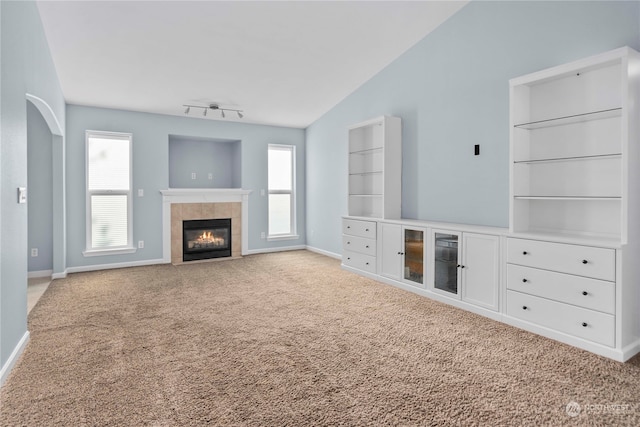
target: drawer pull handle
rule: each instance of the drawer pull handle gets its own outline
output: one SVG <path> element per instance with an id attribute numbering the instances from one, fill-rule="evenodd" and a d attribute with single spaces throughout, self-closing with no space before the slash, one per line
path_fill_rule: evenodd
<path id="1" fill-rule="evenodd" d="M 347 225 L 347 229 L 350 229 L 352 227 L 348 226 Z"/>
<path id="2" fill-rule="evenodd" d="M 582 295 L 587 296 L 588 294 L 588 292 L 587 291 L 583 291 L 582 294 Z"/>
<path id="3" fill-rule="evenodd" d="M 369 265 L 369 262 L 366 262 L 366 265 Z"/>
<path id="4" fill-rule="evenodd" d="M 462 266 L 459 264 L 458 263 L 457 268 L 460 268 Z"/>
<path id="5" fill-rule="evenodd" d="M 347 257 L 347 260 L 351 260 L 351 258 L 349 257 Z"/>
<path id="6" fill-rule="evenodd" d="M 582 325 L 583 327 L 587 327 L 589 325 L 585 322 L 583 322 Z"/>
<path id="7" fill-rule="evenodd" d="M 463 265 L 459 266 L 463 269 L 466 267 Z"/>
<path id="8" fill-rule="evenodd" d="M 369 248 L 369 245 L 364 246 L 367 248 Z"/>
<path id="9" fill-rule="evenodd" d="M 589 262 L 586 260 L 582 260 L 583 265 L 584 264 L 587 264 Z"/>
<path id="10" fill-rule="evenodd" d="M 524 255 L 528 255 L 528 252 L 527 251 L 523 251 L 522 254 Z"/>
<path id="11" fill-rule="evenodd" d="M 349 241 L 347 242 L 348 246 L 351 242 Z"/>
<path id="12" fill-rule="evenodd" d="M 526 306 L 521 307 L 524 309 L 522 310 L 528 310 L 528 307 Z"/>
<path id="13" fill-rule="evenodd" d="M 522 281 L 523 283 L 527 283 L 529 281 L 525 278 L 523 278 Z"/>
<path id="14" fill-rule="evenodd" d="M 366 228 L 365 231 L 368 232 L 369 230 L 370 229 Z"/>

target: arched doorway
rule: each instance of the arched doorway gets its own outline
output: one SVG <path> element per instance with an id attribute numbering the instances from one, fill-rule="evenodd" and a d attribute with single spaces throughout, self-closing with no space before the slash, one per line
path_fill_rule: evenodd
<path id="1" fill-rule="evenodd" d="M 66 259 L 64 169 L 64 131 L 59 121 L 48 104 L 43 99 L 27 93 L 27 118 L 28 136 L 27 140 L 28 162 L 28 205 L 29 227 L 28 231 L 29 247 L 29 275 L 43 275 L 52 278 L 66 277 Z"/>

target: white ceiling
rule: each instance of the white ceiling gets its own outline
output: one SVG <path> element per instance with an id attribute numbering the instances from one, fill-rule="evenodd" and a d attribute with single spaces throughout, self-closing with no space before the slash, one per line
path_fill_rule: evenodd
<path id="1" fill-rule="evenodd" d="M 70 104 L 85 105 L 175 115 L 184 115 L 183 104 L 207 105 L 217 103 L 224 107 L 244 110 L 246 122 L 305 128 L 316 120 L 465 5 L 467 1 L 289 1 L 132 1 L 80 2 L 39 1 L 38 7 L 66 101 Z M 209 120 L 221 118 L 217 112 L 206 117 L 192 111 L 191 116 Z M 227 114 L 227 120 L 240 120 L 233 114 Z"/>

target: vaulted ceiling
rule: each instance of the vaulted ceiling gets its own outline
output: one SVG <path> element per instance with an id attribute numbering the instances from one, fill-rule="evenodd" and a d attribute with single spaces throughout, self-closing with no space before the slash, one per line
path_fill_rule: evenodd
<path id="1" fill-rule="evenodd" d="M 41 1 L 37 4 L 65 98 L 71 104 L 94 106 L 173 115 L 184 115 L 183 104 L 206 105 L 217 102 L 221 107 L 244 110 L 244 119 L 228 113 L 226 120 L 305 128 L 320 117 L 465 5 L 467 1 L 256 1 Z M 207 120 L 222 119 L 216 112 L 203 117 L 201 110 L 194 115 Z"/>

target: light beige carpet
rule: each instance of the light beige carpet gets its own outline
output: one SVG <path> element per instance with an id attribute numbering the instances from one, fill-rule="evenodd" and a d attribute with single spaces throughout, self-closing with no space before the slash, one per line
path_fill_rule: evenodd
<path id="1" fill-rule="evenodd" d="M 176 266 L 164 265 L 76 274 L 53 282 L 29 316 L 31 341 L 0 393 L 0 417 L 2 426 L 188 426 L 211 425 L 259 426 L 354 425 L 480 425 L 484 426 L 597 425 L 640 425 L 640 358 L 621 364 L 341 270 L 338 261 L 305 251 L 250 256 L 237 260 Z"/>

